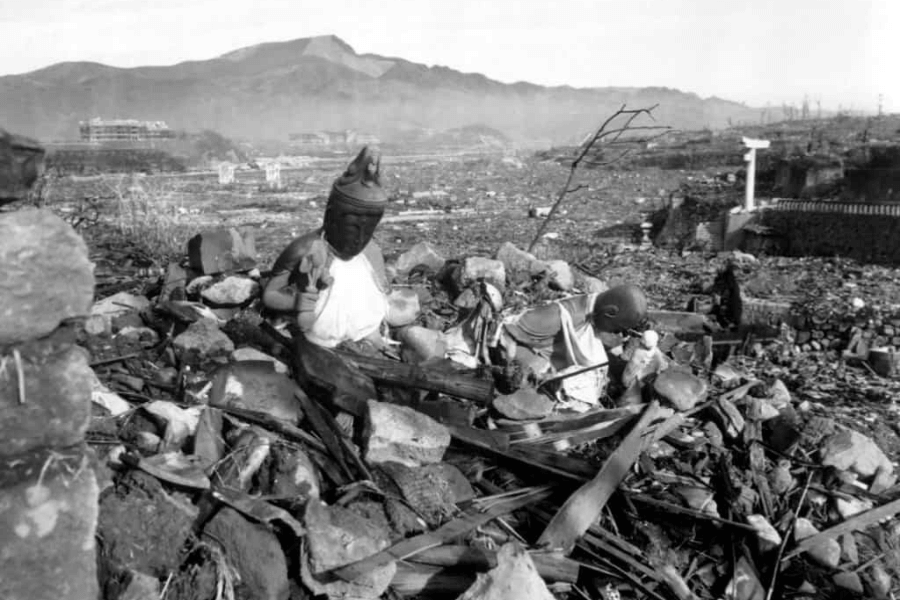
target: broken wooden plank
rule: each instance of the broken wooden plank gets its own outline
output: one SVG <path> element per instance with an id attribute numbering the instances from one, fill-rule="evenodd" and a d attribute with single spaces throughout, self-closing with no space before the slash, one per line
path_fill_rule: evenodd
<path id="1" fill-rule="evenodd" d="M 410 558 L 411 562 L 443 567 L 463 568 L 484 571 L 497 566 L 496 552 L 470 546 L 460 545 L 445 545 L 439 547 L 427 549 Z M 536 551 L 530 551 L 530 555 L 539 574 L 544 580 L 575 583 L 578 578 L 580 567 L 578 562 L 554 552 Z"/>
<path id="2" fill-rule="evenodd" d="M 492 401 L 494 393 L 494 380 L 444 369 L 406 363 L 388 359 L 361 355 L 354 353 L 337 351 L 337 354 L 377 382 L 389 385 L 436 392 L 470 400 L 486 406 Z"/>
<path id="3" fill-rule="evenodd" d="M 318 388 L 330 394 L 328 400 L 337 408 L 356 416 L 362 416 L 365 412 L 367 400 L 378 398 L 374 382 L 354 365 L 350 364 L 334 351 L 318 346 L 300 336 L 294 340 L 293 346 L 295 379 L 302 388 L 309 393 L 310 388 Z"/>
<path id="4" fill-rule="evenodd" d="M 607 459 L 594 479 L 579 488 L 565 503 L 551 521 L 538 540 L 538 544 L 561 549 L 567 553 L 571 552 L 577 540 L 586 532 L 599 516 L 606 503 L 640 455 L 644 431 L 656 416 L 660 404 L 655 400 L 648 407 L 639 420 L 615 451 Z"/>
<path id="5" fill-rule="evenodd" d="M 391 563 L 396 560 L 404 560 L 424 550 L 436 547 L 458 538 L 498 517 L 549 497 L 552 492 L 548 486 L 522 490 L 514 495 L 497 499 L 487 498 L 479 499 L 478 504 L 463 516 L 450 521 L 434 531 L 403 540 L 384 550 L 361 560 L 331 571 L 333 575 L 346 581 L 354 581 L 374 569 Z M 487 505 L 487 501 L 494 504 Z"/>
<path id="6" fill-rule="evenodd" d="M 798 542 L 796 547 L 782 559 L 785 560 L 791 558 L 820 544 L 827 539 L 835 538 L 845 533 L 849 533 L 863 530 L 895 515 L 900 511 L 900 498 L 862 513 L 855 515 L 844 521 Z"/>

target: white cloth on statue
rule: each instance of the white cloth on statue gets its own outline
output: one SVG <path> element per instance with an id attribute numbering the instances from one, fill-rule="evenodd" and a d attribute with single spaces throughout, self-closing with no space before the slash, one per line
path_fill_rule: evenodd
<path id="1" fill-rule="evenodd" d="M 590 406 L 580 406 L 585 410 L 591 406 L 596 405 L 608 382 L 608 358 L 602 342 L 595 334 L 592 324 L 589 318 L 579 327 L 575 327 L 571 314 L 562 303 L 558 303 L 560 311 L 560 320 L 565 348 L 565 365 L 555 365 L 558 370 L 556 377 L 579 371 L 583 372 L 563 378 L 561 382 L 562 388 L 567 397 Z M 584 371 L 592 366 L 597 368 Z M 572 407 L 578 409 L 577 405 Z"/>
<path id="2" fill-rule="evenodd" d="M 334 282 L 319 293 L 315 310 L 315 321 L 305 337 L 321 347 L 332 348 L 345 341 L 359 341 L 378 331 L 388 312 L 388 300 L 377 284 L 375 272 L 366 256 L 362 253 L 346 261 L 336 258 L 331 263 L 329 272 Z"/>

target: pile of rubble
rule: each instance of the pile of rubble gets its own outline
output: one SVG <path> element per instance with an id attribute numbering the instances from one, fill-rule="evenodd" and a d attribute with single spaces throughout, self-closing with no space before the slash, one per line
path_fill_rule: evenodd
<path id="1" fill-rule="evenodd" d="M 411 364 L 349 350 L 331 351 L 283 337 L 258 315 L 261 274 L 255 264 L 252 238 L 238 231 L 203 233 L 189 243 L 186 265 L 170 265 L 159 281 L 140 283 L 96 301 L 76 339 L 90 354 L 93 412 L 86 436 L 100 488 L 97 528 L 98 575 L 104 599 L 333 598 L 727 598 L 754 600 L 782 597 L 891 597 L 900 566 L 897 542 L 900 493 L 892 460 L 900 446 L 895 432 L 882 430 L 876 438 L 857 415 L 797 394 L 803 383 L 791 362 L 724 352 L 701 314 L 651 312 L 661 359 L 657 371 L 625 392 L 617 383 L 641 336 L 610 338 L 610 384 L 600 406 L 583 413 L 565 412 L 555 398 L 507 370 L 482 364 L 468 369 L 442 360 Z M 483 281 L 502 289 L 505 311 L 515 311 L 576 292 L 602 291 L 606 284 L 561 261 L 542 261 L 506 243 L 492 258 L 473 256 L 447 261 L 435 249 L 421 243 L 390 265 L 394 285 L 414 291 L 425 326 L 445 331 L 479 308 Z M 14 378 L 0 368 L 4 410 L 17 410 Z M 871 377 L 861 366 L 853 377 Z M 885 406 L 883 419 L 896 416 Z"/>

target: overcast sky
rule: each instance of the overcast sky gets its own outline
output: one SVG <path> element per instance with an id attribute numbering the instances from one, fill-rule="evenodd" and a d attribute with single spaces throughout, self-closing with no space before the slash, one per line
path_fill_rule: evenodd
<path id="1" fill-rule="evenodd" d="M 799 104 L 806 95 L 826 108 L 851 107 L 875 112 L 882 93 L 885 111 L 900 112 L 900 84 L 896 63 L 900 55 L 900 0 L 372 0 L 0 0 L 0 75 L 26 72 L 62 61 L 94 61 L 121 67 L 171 64 L 185 60 L 207 59 L 247 45 L 334 33 L 360 52 L 395 56 L 430 65 L 442 65 L 466 72 L 479 72 L 504 82 L 525 81 L 548 85 L 597 86 L 667 86 L 707 96 L 714 95 L 758 106 L 788 102 Z"/>

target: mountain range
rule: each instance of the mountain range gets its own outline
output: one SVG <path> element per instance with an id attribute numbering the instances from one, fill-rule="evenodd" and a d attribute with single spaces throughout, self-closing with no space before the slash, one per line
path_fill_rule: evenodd
<path id="1" fill-rule="evenodd" d="M 334 35 L 255 45 L 208 60 L 183 62 L 175 65 L 120 68 L 89 62 L 63 62 L 32 72 L 0 77 L 0 127 L 46 141 L 78 139 L 78 122 L 94 117 L 163 120 L 175 129 L 193 131 L 211 129 L 227 136 L 249 140 L 287 140 L 289 133 L 353 129 L 377 135 L 386 142 L 417 130 L 439 131 L 475 125 L 493 128 L 521 144 L 568 143 L 579 140 L 623 104 L 636 108 L 660 104 L 654 112 L 657 122 L 682 129 L 721 128 L 731 123 L 759 121 L 760 110 L 715 97 L 703 98 L 691 93 L 660 87 L 614 87 L 596 88 L 548 87 L 523 82 L 506 84 L 475 73 L 463 73 L 444 66 L 427 66 L 399 58 L 356 53 L 352 47 Z"/>

